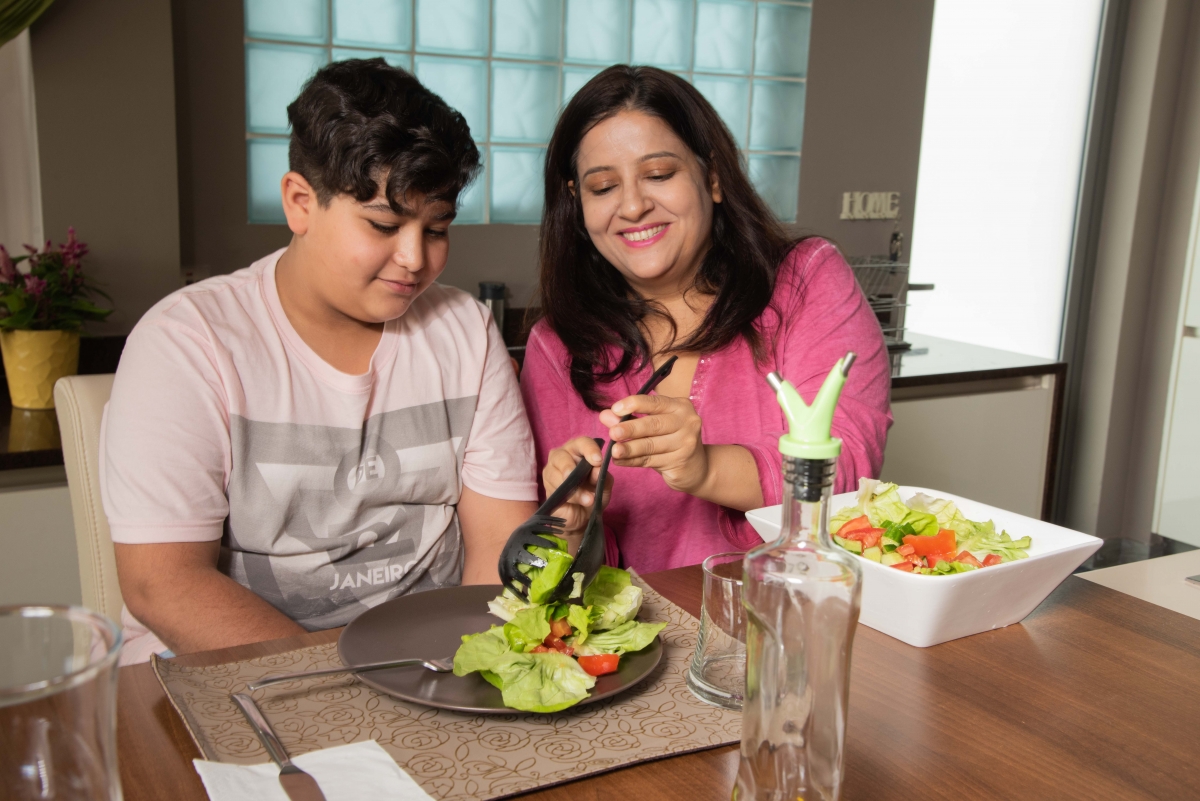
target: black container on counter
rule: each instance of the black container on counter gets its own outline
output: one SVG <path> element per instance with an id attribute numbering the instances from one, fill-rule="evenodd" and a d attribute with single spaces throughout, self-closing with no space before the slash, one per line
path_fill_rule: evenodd
<path id="1" fill-rule="evenodd" d="M 479 299 L 491 311 L 502 336 L 504 331 L 505 304 L 506 286 L 503 282 L 479 282 Z"/>

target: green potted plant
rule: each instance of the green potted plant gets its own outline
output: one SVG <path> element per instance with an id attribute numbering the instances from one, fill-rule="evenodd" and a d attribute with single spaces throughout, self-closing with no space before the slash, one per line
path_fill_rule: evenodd
<path id="1" fill-rule="evenodd" d="M 81 263 L 88 251 L 86 244 L 76 240 L 74 228 L 68 228 L 68 241 L 54 248 L 48 240 L 42 252 L 26 244 L 27 253 L 15 258 L 0 244 L 0 346 L 13 407 L 25 409 L 53 409 L 53 387 L 58 378 L 77 373 L 80 330 L 85 322 L 105 319 L 113 310 L 98 307 L 91 299 L 96 296 L 111 300 L 84 277 Z"/>

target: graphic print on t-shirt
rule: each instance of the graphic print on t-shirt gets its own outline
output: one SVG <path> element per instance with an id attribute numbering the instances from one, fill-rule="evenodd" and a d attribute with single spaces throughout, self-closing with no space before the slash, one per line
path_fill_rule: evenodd
<path id="1" fill-rule="evenodd" d="M 431 403 L 371 416 L 360 429 L 254 421 L 235 415 L 230 418 L 232 464 L 228 488 L 229 512 L 222 546 L 222 567 L 230 576 L 312 631 L 346 624 L 365 609 L 401 594 L 455 584 L 461 580 L 463 548 L 455 510 L 460 494 L 459 475 L 476 405 L 475 396 Z"/>

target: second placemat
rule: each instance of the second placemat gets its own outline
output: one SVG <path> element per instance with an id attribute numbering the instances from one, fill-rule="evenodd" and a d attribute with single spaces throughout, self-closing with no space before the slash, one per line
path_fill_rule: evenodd
<path id="1" fill-rule="evenodd" d="M 555 714 L 469 715 L 412 704 L 372 690 L 348 675 L 314 679 L 302 692 L 262 690 L 253 696 L 291 755 L 373 738 L 428 792 L 438 799 L 495 799 L 648 760 L 734 743 L 740 739 L 740 714 L 708 705 L 696 699 L 686 687 L 686 675 L 696 644 L 698 620 L 635 577 L 645 594 L 641 619 L 668 623 L 661 634 L 664 650 L 661 663 L 643 684 L 614 698 Z M 341 665 L 334 642 L 277 655 L 208 667 L 185 667 L 157 659 L 154 666 L 164 688 L 206 759 L 248 765 L 268 761 L 265 751 L 229 696 L 260 677 L 285 671 L 313 670 Z"/>

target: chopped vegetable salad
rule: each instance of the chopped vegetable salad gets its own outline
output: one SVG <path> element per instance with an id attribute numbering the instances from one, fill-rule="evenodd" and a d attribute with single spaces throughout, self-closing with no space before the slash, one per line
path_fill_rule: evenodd
<path id="1" fill-rule="evenodd" d="M 844 549 L 868 559 L 903 571 L 928 575 L 946 575 L 984 568 L 1027 557 L 1032 538 L 1014 539 L 1002 530 L 998 535 L 992 520 L 982 523 L 968 520 L 952 501 L 917 493 L 906 503 L 901 500 L 897 485 L 861 478 L 858 503 L 839 512 L 830 518 L 830 529 L 833 541 Z"/>

